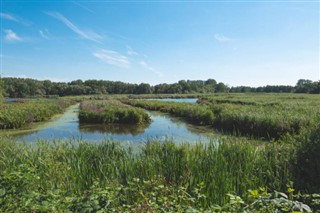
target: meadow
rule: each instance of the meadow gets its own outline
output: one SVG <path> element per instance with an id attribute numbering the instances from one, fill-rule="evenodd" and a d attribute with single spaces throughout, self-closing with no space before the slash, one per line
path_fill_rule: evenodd
<path id="1" fill-rule="evenodd" d="M 20 143 L 6 137 L 0 137 L 0 210 L 4 212 L 176 212 L 312 212 L 319 212 L 320 206 L 320 110 L 319 105 L 320 99 L 319 95 L 279 94 L 226 94 L 222 95 L 202 95 L 197 104 L 142 100 L 117 96 L 118 101 L 110 96 L 98 98 L 78 98 L 82 101 L 79 116 L 83 110 L 89 121 L 108 123 L 117 123 L 121 117 L 126 121 L 130 110 L 144 112 L 141 108 L 165 112 L 196 125 L 205 125 L 213 129 L 219 129 L 235 136 L 246 136 L 250 138 L 263 139 L 263 143 L 247 139 L 243 137 L 221 138 L 208 144 L 199 143 L 193 144 L 176 144 L 174 139 L 165 141 L 150 140 L 138 148 L 132 145 L 124 145 L 115 141 L 107 140 L 92 144 L 88 141 L 72 139 L 52 142 L 39 139 L 37 143 Z"/>

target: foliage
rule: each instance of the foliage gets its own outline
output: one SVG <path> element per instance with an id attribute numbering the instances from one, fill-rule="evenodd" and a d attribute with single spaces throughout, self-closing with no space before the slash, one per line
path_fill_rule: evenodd
<path id="1" fill-rule="evenodd" d="M 245 86 L 228 88 L 230 87 L 224 83 L 211 79 L 205 81 L 201 80 L 181 80 L 177 83 L 169 84 L 164 83 L 153 86 L 146 83 L 136 84 L 126 83 L 118 81 L 90 80 L 83 81 L 79 80 L 72 81 L 68 83 L 60 82 L 52 82 L 48 80 L 42 81 L 32 79 L 16 78 L 3 78 L 4 84 L 4 93 L 6 97 L 17 98 L 32 97 L 55 96 L 89 95 L 114 94 L 174 94 L 211 93 L 226 93 L 230 92 L 235 93 L 243 92 L 262 93 L 303 93 L 320 94 L 320 81 L 313 82 L 309 80 L 300 79 L 295 86 L 287 86 L 281 85 L 277 86 L 251 87 Z"/>
<path id="2" fill-rule="evenodd" d="M 4 88 L 3 81 L 0 75 L 0 104 L 3 100 L 3 96 Z"/>
<path id="3" fill-rule="evenodd" d="M 312 82 L 311 80 L 301 79 L 299 79 L 296 85 L 296 86 L 283 85 L 279 85 L 271 86 L 270 85 L 259 87 L 240 86 L 236 87 L 232 87 L 229 92 L 236 93 L 286 93 L 303 93 L 316 94 L 320 94 L 320 81 L 316 81 Z"/>
<path id="4" fill-rule="evenodd" d="M 111 124 L 115 123 L 136 124 L 140 124 L 149 123 L 151 120 L 149 115 L 145 111 L 125 105 L 120 102 L 116 100 L 104 100 L 102 101 L 84 101 L 80 104 L 79 119 L 81 123 L 98 123 Z"/>
<path id="5" fill-rule="evenodd" d="M 290 152 L 275 144 L 264 148 L 258 148 L 253 143 L 225 141 L 218 144 L 212 143 L 206 145 L 175 145 L 172 141 L 163 143 L 150 141 L 137 152 L 110 141 L 99 144 L 92 144 L 81 141 L 77 142 L 58 142 L 51 144 L 40 141 L 36 146 L 25 143 L 18 143 L 5 139 L 0 139 L 0 210 L 6 212 L 16 211 L 29 212 L 109 212 L 184 212 L 188 211 L 195 212 L 209 211 L 214 212 L 288 212 L 297 211 L 306 212 L 310 208 L 297 200 L 303 200 L 309 203 L 311 207 L 316 206 L 317 195 L 293 195 L 294 190 L 290 184 Z M 288 196 L 274 190 L 288 191 Z"/>
<path id="6" fill-rule="evenodd" d="M 60 142 L 62 143 L 50 144 L 41 142 L 35 147 L 30 144 L 20 144 L 2 139 L 0 145 L 0 171 L 1 176 L 19 171 L 22 164 L 27 164 L 22 168 L 30 168 L 37 178 L 29 178 L 35 182 L 23 184 L 28 188 L 37 188 L 45 191 L 55 189 L 77 194 L 81 194 L 90 188 L 97 179 L 103 187 L 112 183 L 127 184 L 135 178 L 146 181 L 150 181 L 157 177 L 163 180 L 165 184 L 175 187 L 184 186 L 189 194 L 201 183 L 205 186 L 201 191 L 208 199 L 200 204 L 205 207 L 214 204 L 222 204 L 226 202 L 225 194 L 233 192 L 240 196 L 244 196 L 247 190 L 261 186 L 267 186 L 271 189 L 285 190 L 287 183 L 291 180 L 290 165 L 291 152 L 280 147 L 274 146 L 268 146 L 264 149 L 257 149 L 256 145 L 241 141 L 235 142 L 222 140 L 218 145 L 213 142 L 205 146 L 201 144 L 194 146 L 186 144 L 182 145 L 176 145 L 172 142 L 161 143 L 151 141 L 144 146 L 140 152 L 134 152 L 129 148 L 125 148 L 114 142 L 107 142 L 99 144 Z M 17 175 L 24 180 L 23 176 Z"/>
<path id="7" fill-rule="evenodd" d="M 307 191 L 311 193 L 315 193 L 320 191 L 320 149 L 320 123 L 318 122 L 314 127 L 309 129 L 305 132 L 299 136 L 296 142 L 297 149 L 296 150 L 296 157 L 295 174 L 295 178 L 299 189 Z M 320 116 L 318 120 L 320 120 Z"/>

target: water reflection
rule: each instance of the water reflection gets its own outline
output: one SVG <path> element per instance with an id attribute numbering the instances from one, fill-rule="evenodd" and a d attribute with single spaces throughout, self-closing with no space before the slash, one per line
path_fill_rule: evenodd
<path id="1" fill-rule="evenodd" d="M 158 140 L 172 139 L 177 142 L 195 142 L 199 141 L 206 142 L 218 137 L 211 128 L 191 125 L 186 123 L 181 119 L 172 117 L 167 114 L 159 112 L 147 112 L 151 115 L 152 123 L 145 125 L 105 125 L 83 124 L 79 124 L 78 115 L 79 105 L 74 105 L 67 110 L 63 115 L 51 121 L 40 124 L 37 124 L 27 129 L 16 131 L 11 131 L 11 134 L 20 141 L 28 141 L 33 142 L 40 138 L 48 140 L 53 140 L 73 138 L 79 138 L 90 141 L 100 141 L 104 139 L 111 139 L 121 141 L 144 142 L 150 139 L 160 139 Z"/>
<path id="2" fill-rule="evenodd" d="M 178 102 L 183 103 L 181 102 L 188 103 L 196 103 L 198 99 L 196 98 L 148 98 L 146 99 L 141 99 L 144 100 L 155 100 L 159 101 L 172 102 Z"/>
<path id="3" fill-rule="evenodd" d="M 145 131 L 150 125 L 150 124 L 139 125 L 119 124 L 110 124 L 106 125 L 100 124 L 79 124 L 78 128 L 81 133 L 92 133 L 111 134 L 116 134 L 123 135 L 130 134 L 133 136 L 135 136 L 139 134 L 143 134 Z"/>

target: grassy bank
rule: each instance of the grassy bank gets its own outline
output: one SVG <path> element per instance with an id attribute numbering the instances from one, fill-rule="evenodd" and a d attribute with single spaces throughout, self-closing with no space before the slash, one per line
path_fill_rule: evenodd
<path id="1" fill-rule="evenodd" d="M 123 104 L 117 100 L 111 99 L 109 100 L 103 100 L 99 101 L 95 100 L 85 101 L 81 102 L 80 107 L 79 115 L 79 119 L 81 123 L 97 123 L 112 124 L 116 123 L 131 124 L 142 124 L 149 123 L 151 120 L 149 115 L 144 111 L 140 109 L 131 107 Z"/>
<path id="2" fill-rule="evenodd" d="M 123 100 L 122 99 L 123 103 L 129 104 L 135 107 L 138 107 L 154 111 L 159 111 L 169 113 L 174 116 L 181 117 L 185 118 L 188 122 L 199 125 L 208 125 L 213 124 L 214 120 L 214 113 L 207 107 L 189 103 L 166 102 L 162 101 L 140 100 Z"/>
<path id="3" fill-rule="evenodd" d="M 74 101 L 65 99 L 56 99 L 54 100 L 41 99 L 37 100 L 23 101 L 8 103 L 0 103 L 0 129 L 15 129 L 23 127 L 28 125 L 33 122 L 39 122 L 48 120 L 56 114 L 62 113 L 68 106 L 75 103 Z"/>

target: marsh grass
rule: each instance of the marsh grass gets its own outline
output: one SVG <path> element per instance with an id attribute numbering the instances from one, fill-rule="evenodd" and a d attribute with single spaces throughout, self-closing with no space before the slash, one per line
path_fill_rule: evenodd
<path id="1" fill-rule="evenodd" d="M 150 140 L 137 150 L 134 146 L 124 146 L 117 142 L 108 140 L 95 144 L 80 139 L 49 142 L 39 139 L 38 143 L 20 143 L 7 138 L 0 138 L 0 210 L 4 212 L 133 212 L 184 212 L 188 211 L 201 212 L 207 211 L 218 212 L 309 212 L 309 207 L 293 199 L 300 199 L 310 204 L 315 212 L 319 209 L 320 194 L 301 195 L 301 193 L 319 193 L 320 188 L 319 177 L 319 137 L 319 119 L 319 98 L 315 96 L 268 96 L 251 98 L 247 96 L 232 95 L 229 102 L 223 100 L 225 96 L 213 97 L 214 101 L 202 100 L 200 104 L 195 104 L 133 100 L 125 103 L 151 110 L 163 111 L 201 125 L 210 123 L 214 126 L 218 121 L 224 129 L 238 133 L 278 139 L 263 144 L 253 142 L 243 138 L 221 138 L 206 144 L 199 143 L 177 145 L 174 140 L 160 141 Z M 102 114 L 108 109 L 137 109 L 123 104 L 118 101 L 91 100 L 86 107 Z M 2 109 L 8 109 L 6 105 L 1 105 Z"/>
<path id="2" fill-rule="evenodd" d="M 81 141 L 74 142 L 68 141 L 63 141 L 52 144 L 39 140 L 38 145 L 19 143 L 1 139 L 0 165 L 1 175 L 16 171 L 20 171 L 22 167 L 30 169 L 37 178 L 24 186 L 29 190 L 34 187 L 44 190 L 60 190 L 79 195 L 90 188 L 96 180 L 102 187 L 114 183 L 126 185 L 135 178 L 146 181 L 152 180 L 158 177 L 162 179 L 166 185 L 175 187 L 184 186 L 189 194 L 201 183 L 206 187 L 201 190 L 207 199 L 203 203 L 204 207 L 214 203 L 223 204 L 227 202 L 226 194 L 231 192 L 244 197 L 248 190 L 257 188 L 261 186 L 266 186 L 270 189 L 285 190 L 292 177 L 290 170 L 290 161 L 291 153 L 278 145 L 269 145 L 262 147 L 243 141 L 222 141 L 218 144 L 213 142 L 207 145 L 200 144 L 194 145 L 183 144 L 177 146 L 172 140 L 162 143 L 158 141 L 150 141 L 143 146 L 140 152 L 133 152 L 131 148 L 126 148 L 112 141 L 106 141 L 100 144 L 92 144 Z"/>
<path id="3" fill-rule="evenodd" d="M 316 95 L 293 95 L 289 94 L 275 95 L 253 95 L 231 94 L 229 95 L 218 95 L 206 97 L 198 100 L 198 104 L 164 102 L 160 101 L 132 100 L 123 102 L 133 106 L 151 110 L 167 112 L 174 116 L 181 117 L 191 123 L 198 125 L 211 125 L 220 131 L 233 133 L 237 135 L 249 136 L 269 140 L 275 139 L 278 140 L 287 134 L 296 135 L 300 133 L 303 129 L 308 128 L 318 122 L 317 118 L 320 114 L 320 98 Z"/>
<path id="4" fill-rule="evenodd" d="M 95 123 L 112 124 L 116 123 L 129 124 L 145 124 L 151 122 L 150 116 L 144 111 L 140 109 L 128 106 L 123 104 L 119 101 L 114 99 L 109 100 L 93 101 L 85 101 L 81 102 L 80 106 L 79 117 L 79 121 L 82 123 Z"/>
<path id="5" fill-rule="evenodd" d="M 4 103 L 0 104 L 0 129 L 15 129 L 23 127 L 28 125 L 33 122 L 37 122 L 44 121 L 48 120 L 56 114 L 62 113 L 66 108 L 75 102 L 71 100 L 67 100 L 59 99 L 50 101 L 41 99 L 39 100 L 26 101 L 20 102 L 8 103 Z"/>
<path id="6" fill-rule="evenodd" d="M 214 114 L 208 107 L 190 103 L 183 103 L 169 102 L 161 101 L 139 100 L 123 100 L 122 99 L 123 103 L 129 104 L 135 107 L 138 107 L 143 108 L 148 110 L 165 112 L 177 117 L 182 117 L 189 122 L 193 124 L 202 125 L 209 125 L 213 124 L 214 120 Z"/>

